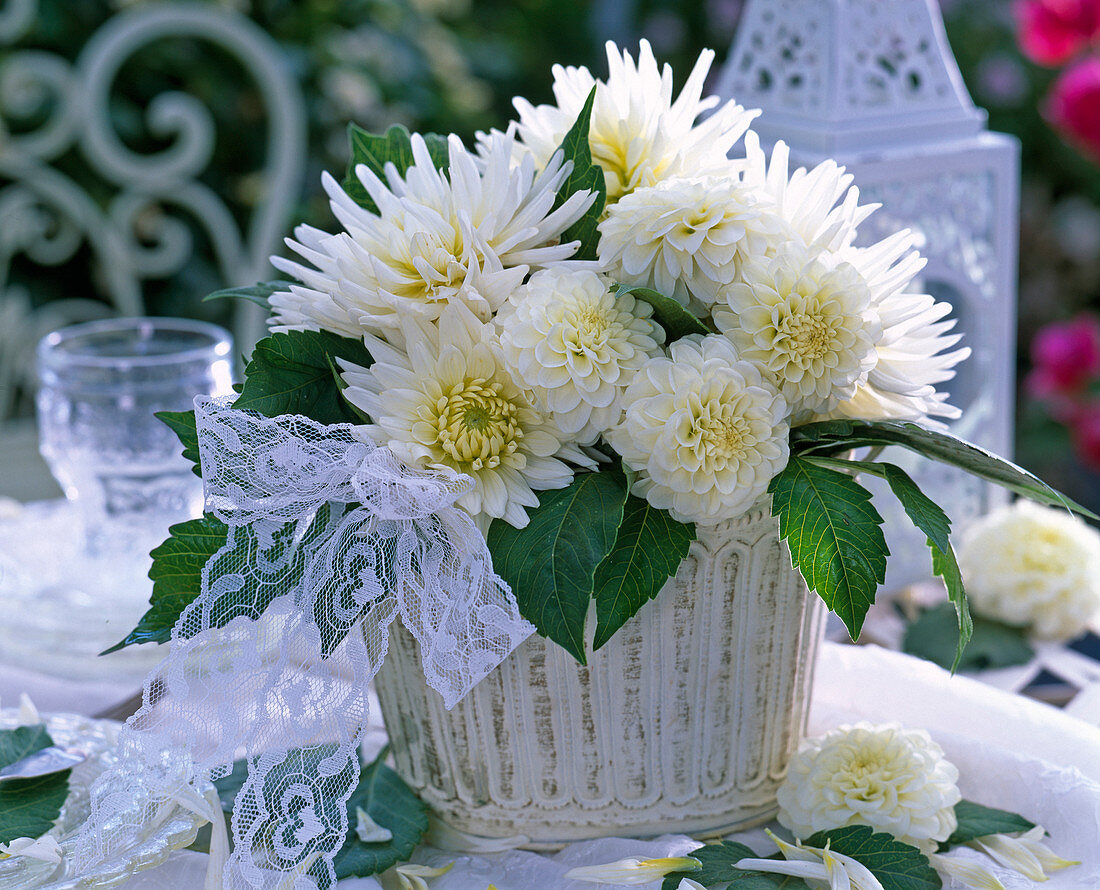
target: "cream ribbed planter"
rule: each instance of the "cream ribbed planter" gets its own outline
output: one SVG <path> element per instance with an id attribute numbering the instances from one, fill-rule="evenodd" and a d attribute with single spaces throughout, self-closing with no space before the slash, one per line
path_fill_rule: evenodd
<path id="1" fill-rule="evenodd" d="M 775 519 L 760 505 L 739 519 L 697 529 L 698 537 L 674 579 L 582 667 L 557 645 L 533 635 L 450 712 L 424 682 L 417 643 L 395 621 L 389 652 L 376 684 L 398 771 L 445 823 L 466 833 L 494 839 L 524 834 L 535 848 L 608 835 L 643 836 L 669 832 L 718 833 L 763 822 L 775 814 L 775 791 L 804 732 L 814 663 L 826 612 L 793 568 Z"/>

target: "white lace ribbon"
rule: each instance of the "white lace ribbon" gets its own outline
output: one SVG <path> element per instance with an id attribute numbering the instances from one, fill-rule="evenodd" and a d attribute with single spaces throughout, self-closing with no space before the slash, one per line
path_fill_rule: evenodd
<path id="1" fill-rule="evenodd" d="M 169 800 L 193 799 L 208 778 L 223 775 L 234 760 L 248 754 L 248 776 L 237 797 L 232 822 L 234 845 L 219 886 L 230 888 L 323 888 L 336 881 L 333 860 L 348 831 L 346 803 L 359 778 L 358 748 L 366 719 L 367 688 L 386 656 L 389 626 L 398 616 L 420 644 L 426 678 L 450 709 L 532 632 L 507 585 L 494 573 L 485 541 L 469 516 L 453 505 L 471 481 L 461 475 L 410 471 L 385 448 L 357 438 L 352 425 L 323 426 L 299 415 L 267 418 L 232 408 L 229 400 L 195 399 L 197 428 L 208 511 L 228 526 L 227 540 L 203 568 L 201 590 L 174 627 L 169 655 L 146 681 L 143 707 L 128 722 L 121 736 L 121 767 L 102 776 L 93 792 L 93 811 L 80 839 L 78 857 L 83 867 L 112 856 Z"/>

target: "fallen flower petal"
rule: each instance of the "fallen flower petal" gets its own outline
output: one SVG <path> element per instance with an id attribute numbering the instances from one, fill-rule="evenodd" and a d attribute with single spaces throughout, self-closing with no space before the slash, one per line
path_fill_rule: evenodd
<path id="1" fill-rule="evenodd" d="M 929 856 L 930 865 L 943 877 L 950 877 L 972 890 L 1006 890 L 1003 884 L 987 869 L 975 862 L 934 853 Z"/>
<path id="2" fill-rule="evenodd" d="M 701 861 L 692 857 L 667 857 L 650 859 L 628 858 L 600 865 L 573 868 L 565 874 L 566 878 L 600 884 L 644 884 L 660 879 L 673 872 L 702 869 Z"/>
<path id="3" fill-rule="evenodd" d="M 36 859 L 56 864 L 60 864 L 62 860 L 62 852 L 57 840 L 52 836 L 46 835 L 37 839 L 26 837 L 15 838 L 8 844 L 0 843 L 0 859 L 23 857 Z"/>

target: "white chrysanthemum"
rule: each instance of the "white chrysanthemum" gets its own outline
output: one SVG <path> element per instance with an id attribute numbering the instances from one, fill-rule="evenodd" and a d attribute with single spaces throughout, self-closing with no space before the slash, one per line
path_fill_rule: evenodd
<path id="1" fill-rule="evenodd" d="M 804 252 L 799 245 L 789 243 L 773 259 L 753 260 L 743 266 L 740 280 L 724 290 L 712 314 L 716 325 L 734 344 L 740 357 L 754 364 L 780 390 L 796 417 L 826 411 L 852 396 L 874 366 L 881 330 L 871 288 L 851 264 L 828 265 Z"/>
<path id="2" fill-rule="evenodd" d="M 961 800 L 957 768 L 944 759 L 944 752 L 924 730 L 906 730 L 897 725 L 872 726 L 866 722 L 833 730 L 822 737 L 805 742 L 791 762 L 788 773 L 778 791 L 779 822 L 801 838 L 820 831 L 857 824 L 867 825 L 928 852 L 935 849 L 937 843 L 946 840 L 956 828 L 955 804 Z"/>
<path id="3" fill-rule="evenodd" d="M 626 294 L 615 296 L 604 277 L 589 271 L 544 270 L 534 274 L 528 283 L 510 296 L 511 305 L 498 316 L 501 345 L 510 370 L 519 382 L 532 391 L 540 408 L 552 413 L 553 423 L 561 432 L 586 445 L 620 420 L 622 393 L 646 360 L 659 354 L 664 332 L 650 319 L 652 307 Z"/>
<path id="4" fill-rule="evenodd" d="M 486 142 L 480 157 L 468 151 L 454 135 L 448 140 L 449 162 L 447 173 L 436 169 L 422 137 L 412 135 L 413 163 L 401 177 L 392 165 L 387 165 L 385 183 L 363 164 L 355 170 L 378 209 L 377 215 L 357 205 L 329 175 L 322 177 L 334 213 L 346 230 L 333 236 L 305 226 L 295 231 L 299 240 L 287 244 L 315 268 L 278 257 L 271 262 L 300 280 L 306 286 L 272 302 L 277 311 L 271 324 L 278 329 L 313 326 L 345 333 L 362 328 L 397 329 L 401 318 L 412 314 L 431 322 L 453 301 L 467 305 L 486 322 L 534 267 L 565 260 L 575 252 L 577 242 L 559 243 L 562 232 L 583 215 L 593 196 L 579 191 L 554 210 L 557 190 L 568 171 L 558 153 L 537 176 L 533 158 L 512 165 L 513 135 L 495 132 Z"/>
<path id="5" fill-rule="evenodd" d="M 456 502 L 473 515 L 484 531 L 493 518 L 500 518 L 518 528 L 529 522 L 524 507 L 538 506 L 533 491 L 566 487 L 574 473 L 559 457 L 587 463 L 579 451 L 563 447 L 562 438 L 514 382 L 490 333 L 461 303 L 446 308 L 437 325 L 406 318 L 401 325 L 406 347 L 404 352 L 367 333 L 365 340 L 375 362 L 367 369 L 344 363 L 345 396 L 375 421 L 361 428 L 374 440 L 389 447 L 401 462 L 412 468 L 451 470 L 471 476 L 476 484 Z"/>
<path id="6" fill-rule="evenodd" d="M 704 82 L 715 54 L 710 49 L 702 52 L 679 96 L 673 102 L 673 80 L 670 65 L 659 70 L 648 41 L 640 41 L 637 65 L 628 51 L 620 51 L 611 41 L 606 44 L 609 72 L 606 82 L 597 82 L 587 68 L 553 67 L 555 105 L 533 106 L 523 98 L 513 99 L 519 115 L 519 136 L 540 164 L 549 159 L 577 118 L 594 85 L 596 90 L 589 140 L 594 161 L 604 169 L 609 205 L 635 189 L 671 177 L 727 173 L 733 169 L 726 155 L 760 112 L 747 111 L 731 100 L 696 126 L 696 119 L 719 103 L 718 97 L 701 98 Z"/>
<path id="7" fill-rule="evenodd" d="M 913 248 L 914 238 L 906 230 L 866 248 L 853 248 L 858 227 L 879 205 L 859 205 L 859 190 L 851 186 L 852 177 L 830 159 L 809 170 L 789 171 L 789 151 L 782 141 L 776 145 L 769 164 L 756 136 L 751 132 L 745 137 L 746 161 L 741 183 L 768 199 L 790 237 L 813 253 L 827 255 L 830 266 L 846 261 L 858 271 L 873 294 L 873 304 L 883 331 L 877 340 L 874 365 L 852 394 L 831 408 L 828 415 L 872 420 L 889 419 L 936 423 L 934 417 L 958 418 L 960 411 L 946 403 L 947 395 L 935 388 L 954 377 L 954 367 L 971 353 L 968 348 L 952 349 L 961 337 L 951 332 L 956 322 L 945 319 L 952 307 L 927 295 L 905 292 L 925 262 Z"/>
<path id="8" fill-rule="evenodd" d="M 719 335 L 690 335 L 671 344 L 669 358 L 650 359 L 623 395 L 624 420 L 608 434 L 608 441 L 638 475 L 633 491 L 656 507 L 666 509 L 679 521 L 714 522 L 739 515 L 764 493 L 773 476 L 784 468 L 789 457 L 787 407 L 782 397 L 751 363 L 739 361 L 730 342 Z"/>
<path id="9" fill-rule="evenodd" d="M 651 287 L 687 306 L 693 302 L 705 311 L 713 304 L 721 288 L 735 281 L 741 266 L 749 257 L 769 255 L 775 248 L 782 231 L 777 217 L 731 176 L 665 179 L 652 187 L 638 188 L 611 207 L 600 225 L 599 258 L 604 269 L 617 280 L 627 284 Z"/>
<path id="10" fill-rule="evenodd" d="M 1079 635 L 1100 610 L 1100 533 L 1062 509 L 1041 506 L 1023 499 L 1010 506 L 996 511 L 972 524 L 962 536 L 958 550 L 959 565 L 974 611 L 1010 624 L 1030 626 L 1036 636 L 1046 639 L 1067 639 Z"/>

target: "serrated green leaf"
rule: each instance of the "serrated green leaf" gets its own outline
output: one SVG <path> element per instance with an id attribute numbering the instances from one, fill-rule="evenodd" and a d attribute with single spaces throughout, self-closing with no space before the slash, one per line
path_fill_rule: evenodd
<path id="1" fill-rule="evenodd" d="M 201 572 L 208 561 L 227 541 L 228 527 L 214 516 L 207 516 L 175 525 L 169 529 L 169 538 L 151 552 L 153 562 L 148 573 L 153 583 L 149 608 L 135 627 L 122 641 L 101 653 L 105 655 L 131 645 L 169 642 L 173 628 L 186 608 L 199 594 L 201 587 Z"/>
<path id="2" fill-rule="evenodd" d="M 957 822 L 957 829 L 939 848 L 943 850 L 983 837 L 995 834 L 1009 834 L 1028 831 L 1035 827 L 1034 823 L 1019 815 L 1008 811 L 987 807 L 968 800 L 961 800 L 955 807 Z"/>
<path id="3" fill-rule="evenodd" d="M 885 890 L 940 890 L 943 881 L 931 866 L 927 857 L 917 848 L 899 841 L 889 834 L 875 832 L 869 826 L 854 825 L 817 833 L 804 841 L 807 845 L 822 848 L 828 842 L 832 851 L 855 859 L 869 869 L 880 882 Z"/>
<path id="4" fill-rule="evenodd" d="M 964 651 L 973 633 L 973 623 L 961 574 L 950 539 L 950 520 L 941 508 L 923 493 L 912 479 L 900 468 L 890 463 L 815 457 L 811 454 L 804 458 L 812 463 L 837 469 L 850 469 L 873 474 L 884 479 L 914 525 L 927 536 L 932 559 L 933 573 L 944 580 L 950 602 L 954 604 L 958 628 L 953 672 L 961 662 Z"/>
<path id="5" fill-rule="evenodd" d="M 373 134 L 353 124 L 349 124 L 350 158 L 342 186 L 347 194 L 357 203 L 372 213 L 377 214 L 379 209 L 355 173 L 356 166 L 364 164 L 385 183 L 385 167 L 387 163 L 393 163 L 398 173 L 404 175 L 414 161 L 410 133 L 405 127 L 398 125 L 391 126 L 384 134 Z M 437 169 L 447 170 L 449 154 L 446 137 L 427 133 L 424 138 L 430 156 Z"/>
<path id="6" fill-rule="evenodd" d="M 676 872 L 667 875 L 662 885 L 662 890 L 676 890 L 684 878 L 689 878 L 708 888 L 718 885 L 728 885 L 729 890 L 802 890 L 808 886 L 802 880 L 791 877 L 735 868 L 736 862 L 746 858 L 761 858 L 746 845 L 736 842 L 724 841 L 696 848 L 685 855 L 698 859 L 702 865 L 700 870 Z"/>
<path id="7" fill-rule="evenodd" d="M 182 456 L 192 463 L 192 472 L 201 478 L 201 467 L 195 414 L 194 410 L 180 412 L 162 411 L 154 413 L 156 417 L 173 431 L 183 446 Z"/>
<path id="8" fill-rule="evenodd" d="M 342 514 L 325 504 L 308 522 L 289 522 L 273 533 L 262 550 L 253 535 L 239 533 L 234 548 L 218 554 L 227 543 L 228 527 L 211 515 L 172 526 L 168 539 L 152 551 L 153 562 L 148 574 L 154 583 L 149 608 L 136 627 L 122 641 L 101 654 L 107 654 L 133 644 L 168 642 L 180 615 L 200 593 L 203 568 L 209 563 L 211 576 L 218 577 L 245 563 L 251 570 L 242 576 L 243 584 L 234 597 L 216 601 L 210 615 L 210 627 L 221 627 L 239 615 L 259 616 L 276 596 L 300 582 L 305 565 L 304 549 L 331 529 Z M 294 547 L 293 553 L 288 560 L 285 550 Z"/>
<path id="9" fill-rule="evenodd" d="M 646 287 L 630 287 L 619 285 L 614 288 L 617 295 L 630 295 L 635 299 L 646 303 L 653 307 L 653 318 L 664 330 L 669 343 L 691 334 L 700 334 L 704 335 L 712 333 L 703 322 L 686 308 L 672 298 Z"/>
<path id="10" fill-rule="evenodd" d="M 269 417 L 284 415 L 303 415 L 323 424 L 360 423 L 358 415 L 350 409 L 339 388 L 332 384 L 332 370 L 335 358 L 340 358 L 365 367 L 372 363 L 372 359 L 362 341 L 322 331 L 290 331 L 271 335 L 257 343 L 245 372 L 245 383 L 233 406 L 239 409 L 252 410 Z"/>
<path id="11" fill-rule="evenodd" d="M 606 468 L 599 472 L 578 474 L 567 488 L 539 493 L 539 506 L 529 511 L 530 521 L 524 529 L 516 529 L 501 520 L 494 521 L 487 536 L 495 570 L 513 589 L 522 615 L 534 624 L 540 633 L 560 644 L 582 664 L 586 662 L 584 639 L 585 618 L 594 589 L 594 576 L 597 568 L 612 550 L 618 528 L 622 522 L 627 493 L 623 476 L 617 469 Z"/>
<path id="12" fill-rule="evenodd" d="M 973 444 L 949 434 L 930 430 L 913 423 L 888 421 L 827 421 L 794 428 L 791 432 L 791 453 L 836 454 L 856 447 L 898 445 L 923 456 L 956 467 L 1044 505 L 1062 507 L 1092 519 L 1100 519 L 1093 513 L 1054 489 L 1030 472 Z"/>
<path id="13" fill-rule="evenodd" d="M 857 638 L 868 610 L 874 601 L 878 585 L 885 580 L 886 562 L 889 551 L 881 528 L 882 518 L 870 503 L 871 495 L 848 474 L 817 465 L 793 454 L 786 468 L 774 477 L 768 489 L 772 496 L 772 511 L 779 519 L 781 536 L 788 542 L 794 566 L 798 568 L 806 582 L 844 622 L 853 640 Z"/>
<path id="14" fill-rule="evenodd" d="M 383 752 L 374 762 L 363 768 L 358 785 L 348 802 L 349 830 L 343 845 L 334 860 L 337 878 L 378 874 L 396 864 L 408 860 L 428 830 L 428 809 L 394 771 L 385 765 Z M 393 836 L 388 842 L 363 843 L 356 833 L 356 810 L 361 807 L 380 826 L 389 830 Z"/>
<path id="15" fill-rule="evenodd" d="M 1026 664 L 1035 654 L 1027 640 L 1025 629 L 1002 624 L 979 616 L 973 617 L 973 633 L 961 659 L 956 662 L 956 648 L 952 640 L 957 621 L 955 609 L 952 603 L 943 603 L 921 613 L 906 629 L 902 646 L 904 652 L 933 662 L 947 669 L 972 671 Z"/>
<path id="16" fill-rule="evenodd" d="M 655 597 L 667 581 L 676 571 L 696 536 L 694 525 L 677 522 L 665 511 L 652 507 L 646 500 L 631 495 L 626 499 L 622 523 L 619 527 L 613 549 L 598 566 L 594 578 L 594 596 L 596 601 L 597 621 L 593 649 L 600 649 L 621 626 L 649 600 Z"/>
<path id="17" fill-rule="evenodd" d="M 573 168 L 559 188 L 554 206 L 555 210 L 577 191 L 586 190 L 595 193 L 595 199 L 584 215 L 562 233 L 561 243 L 580 241 L 580 246 L 574 255 L 574 259 L 596 260 L 599 237 L 598 224 L 606 202 L 606 182 L 602 168 L 593 162 L 589 140 L 589 134 L 596 87 L 593 87 L 574 124 L 565 135 L 559 148 L 564 153 L 564 161 L 573 161 Z"/>
<path id="18" fill-rule="evenodd" d="M 232 287 L 216 291 L 203 298 L 203 302 L 221 299 L 242 299 L 250 301 L 267 309 L 270 308 L 269 299 L 273 293 L 286 292 L 295 283 L 288 281 L 269 281 L 267 282 L 259 282 L 253 286 L 244 286 Z"/>
<path id="19" fill-rule="evenodd" d="M 37 838 L 49 831 L 58 817 L 68 794 L 70 770 L 25 780 L 10 780 L 0 784 L 0 843 L 9 843 L 16 838 L 23 837 Z M 0 769 L 55 744 L 45 726 L 40 724 L 0 731 Z"/>
<path id="20" fill-rule="evenodd" d="M 929 539 L 929 547 L 932 555 L 933 573 L 944 580 L 949 600 L 954 607 L 958 631 L 955 656 L 951 666 L 952 673 L 958 671 L 962 663 L 965 651 L 973 636 L 974 626 L 962 577 L 955 552 L 949 544 L 947 551 L 942 551 Z"/>

